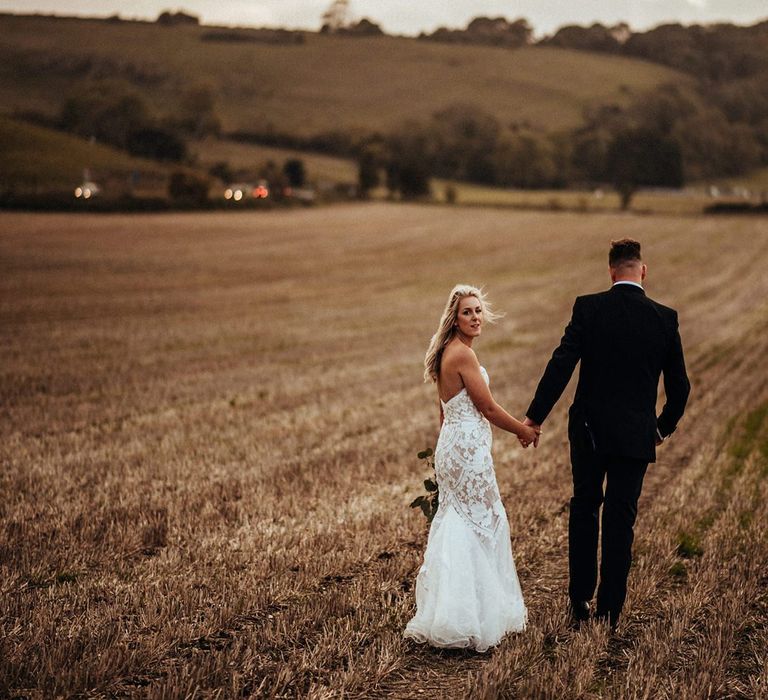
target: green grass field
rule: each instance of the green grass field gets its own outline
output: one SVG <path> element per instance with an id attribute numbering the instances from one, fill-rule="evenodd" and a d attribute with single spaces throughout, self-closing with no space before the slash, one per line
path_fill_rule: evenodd
<path id="1" fill-rule="evenodd" d="M 445 201 L 447 186 L 452 185 L 456 192 L 456 203 L 460 205 L 515 208 L 520 209 L 575 210 L 581 212 L 616 212 L 620 207 L 620 200 L 616 192 L 611 189 L 600 188 L 593 191 L 561 190 L 528 190 L 496 188 L 460 182 L 451 182 L 437 179 L 433 182 L 432 191 L 437 201 Z M 713 201 L 699 188 L 691 188 L 686 190 L 662 192 L 641 190 L 633 197 L 630 209 L 635 212 L 680 215 L 696 214 Z"/>
<path id="2" fill-rule="evenodd" d="M 357 166 L 353 160 L 310 152 L 211 138 L 190 145 L 190 150 L 201 166 L 207 168 L 218 162 L 227 162 L 233 170 L 241 169 L 252 170 L 271 160 L 280 166 L 287 160 L 293 158 L 301 159 L 304 163 L 308 179 L 315 182 L 321 181 L 353 183 L 357 182 Z"/>
<path id="3" fill-rule="evenodd" d="M 0 187 L 9 187 L 25 189 L 70 189 L 82 181 L 84 170 L 90 170 L 93 178 L 100 181 L 106 173 L 110 179 L 121 179 L 125 181 L 131 173 L 138 173 L 141 177 L 155 181 L 164 179 L 167 169 L 156 162 L 136 158 L 116 149 L 53 130 L 24 123 L 0 116 Z"/>
<path id="4" fill-rule="evenodd" d="M 303 44 L 201 42 L 200 37 L 208 28 L 167 28 L 153 24 L 0 15 L 0 101 L 5 112 L 30 109 L 55 114 L 62 98 L 85 81 L 101 74 L 134 82 L 159 111 L 173 109 L 183 85 L 209 84 L 216 93 L 225 130 L 265 131 L 270 125 L 279 132 L 308 135 L 331 130 L 391 130 L 408 118 L 422 119 L 455 102 L 474 103 L 506 124 L 526 122 L 549 131 L 579 124 L 584 108 L 595 103 L 623 102 L 663 82 L 687 82 L 690 78 L 660 66 L 636 60 L 552 48 L 531 47 L 513 51 L 499 48 L 449 45 L 395 37 L 343 38 L 307 33 Z"/>
<path id="5" fill-rule="evenodd" d="M 762 168 L 752 172 L 746 176 L 733 178 L 727 178 L 716 180 L 713 184 L 729 187 L 742 187 L 754 192 L 763 193 L 768 193 L 768 168 Z"/>

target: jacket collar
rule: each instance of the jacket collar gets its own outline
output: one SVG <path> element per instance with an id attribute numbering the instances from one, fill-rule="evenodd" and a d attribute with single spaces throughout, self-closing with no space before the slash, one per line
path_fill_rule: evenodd
<path id="1" fill-rule="evenodd" d="M 610 291 L 617 291 L 621 293 L 632 293 L 645 295 L 645 291 L 642 286 L 636 284 L 626 283 L 614 283 Z"/>

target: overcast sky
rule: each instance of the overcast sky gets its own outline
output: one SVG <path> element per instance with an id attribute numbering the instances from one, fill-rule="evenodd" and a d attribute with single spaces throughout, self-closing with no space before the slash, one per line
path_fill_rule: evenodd
<path id="1" fill-rule="evenodd" d="M 557 0 L 520 0 L 514 3 L 495 0 L 466 0 L 462 2 L 439 0 L 351 0 L 351 8 L 356 17 L 367 17 L 380 24 L 386 32 L 413 34 L 423 30 L 430 31 L 439 26 L 462 27 L 473 17 L 503 15 L 510 19 L 526 17 L 534 27 L 537 35 L 546 34 L 565 24 L 586 24 L 598 21 L 608 25 L 625 20 L 635 29 L 644 29 L 663 22 L 702 23 L 721 21 L 749 24 L 768 17 L 768 2 L 764 0 L 583 0 L 567 3 Z M 200 16 L 205 23 L 286 27 L 318 29 L 323 11 L 330 5 L 330 0 L 186 0 L 182 2 L 159 0 L 0 0 L 0 10 L 23 13 L 38 12 L 105 16 L 117 13 L 125 17 L 155 18 L 164 9 L 184 9 Z"/>

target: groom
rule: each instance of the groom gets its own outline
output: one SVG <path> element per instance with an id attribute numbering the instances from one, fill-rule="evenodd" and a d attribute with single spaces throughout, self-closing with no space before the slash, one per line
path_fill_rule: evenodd
<path id="1" fill-rule="evenodd" d="M 554 352 L 539 383 L 525 422 L 536 427 L 542 424 L 561 395 L 579 361 L 581 366 L 574 402 L 570 408 L 568 429 L 573 482 L 569 521 L 569 588 L 571 625 L 575 627 L 588 618 L 598 576 L 597 561 L 599 510 L 603 504 L 600 580 L 597 596 L 596 618 L 607 621 L 615 631 L 625 600 L 637 506 L 648 462 L 655 462 L 655 448 L 673 433 L 685 409 L 690 387 L 687 377 L 676 312 L 648 298 L 642 286 L 647 271 L 638 241 L 627 239 L 612 242 L 608 260 L 613 287 L 609 291 L 577 297 L 560 345 Z M 666 402 L 658 418 L 655 412 L 659 377 L 663 372 Z"/>

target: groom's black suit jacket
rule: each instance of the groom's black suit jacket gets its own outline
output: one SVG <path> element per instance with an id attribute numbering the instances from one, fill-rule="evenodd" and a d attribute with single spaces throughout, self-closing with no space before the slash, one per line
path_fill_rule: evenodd
<path id="1" fill-rule="evenodd" d="M 574 400 L 569 413 L 569 432 L 586 429 L 597 453 L 654 462 L 656 431 L 664 438 L 673 432 L 684 411 L 690 388 L 686 371 L 676 312 L 648 298 L 641 287 L 629 284 L 617 284 L 610 291 L 577 297 L 572 315 L 559 346 L 554 352 L 538 385 L 535 396 L 527 412 L 529 418 L 539 424 L 543 423 L 568 383 L 577 363 L 581 361 L 579 380 Z M 663 372 L 666 402 L 658 418 L 655 413 L 659 378 Z"/>

